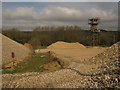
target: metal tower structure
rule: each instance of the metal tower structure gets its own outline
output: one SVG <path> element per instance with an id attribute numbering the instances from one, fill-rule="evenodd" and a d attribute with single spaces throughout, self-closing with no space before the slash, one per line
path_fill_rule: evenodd
<path id="1" fill-rule="evenodd" d="M 99 36 L 100 30 L 98 28 L 99 20 L 101 19 L 97 18 L 90 18 L 89 21 L 88 25 L 89 24 L 90 25 L 90 29 L 92 36 L 92 46 L 97 46 L 99 43 Z"/>

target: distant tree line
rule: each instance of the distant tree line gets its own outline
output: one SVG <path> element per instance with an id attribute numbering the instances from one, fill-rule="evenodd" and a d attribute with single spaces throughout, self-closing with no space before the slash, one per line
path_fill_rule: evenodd
<path id="1" fill-rule="evenodd" d="M 12 39 L 22 44 L 26 43 L 30 43 L 34 48 L 38 48 L 45 47 L 53 43 L 58 41 L 73 42 L 78 42 L 84 45 L 90 46 L 91 44 L 92 46 L 92 35 L 90 31 L 86 30 L 82 30 L 80 27 L 76 26 L 67 26 L 51 27 L 46 26 L 44 27 L 37 27 L 32 31 L 21 31 L 17 29 L 13 28 L 14 29 L 3 30 L 3 32 L 2 33 Z M 108 31 L 102 30 L 99 34 L 99 45 L 104 46 L 109 46 L 113 44 L 118 41 L 119 41 L 118 34 L 118 32 L 116 31 Z"/>

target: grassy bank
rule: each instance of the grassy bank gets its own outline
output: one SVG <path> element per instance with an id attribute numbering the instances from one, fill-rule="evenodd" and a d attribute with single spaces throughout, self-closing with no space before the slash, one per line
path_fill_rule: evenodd
<path id="1" fill-rule="evenodd" d="M 49 63 L 48 56 L 48 54 L 46 53 L 44 54 L 37 54 L 33 56 L 30 58 L 28 58 L 21 62 L 15 66 L 14 65 L 13 70 L 3 70 L 3 73 L 19 73 L 32 72 L 39 72 L 44 70 L 40 67 L 41 65 Z"/>
<path id="2" fill-rule="evenodd" d="M 11 68 L 12 67 L 7 68 L 7 70 L 4 66 L 2 69 L 3 69 L 3 74 L 10 74 L 19 73 L 34 72 L 49 72 L 58 70 L 63 68 L 64 65 L 58 58 L 51 56 L 50 57 L 48 53 L 43 53 L 45 54 L 41 53 L 40 54 L 36 54 L 31 57 L 28 58 L 19 63 Z"/>

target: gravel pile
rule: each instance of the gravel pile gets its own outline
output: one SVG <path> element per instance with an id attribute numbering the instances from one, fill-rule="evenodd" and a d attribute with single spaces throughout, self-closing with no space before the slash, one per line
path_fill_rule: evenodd
<path id="1" fill-rule="evenodd" d="M 120 64 L 119 60 L 120 58 L 120 50 L 119 52 L 120 48 L 120 42 L 117 42 L 117 43 L 113 45 L 107 49 L 102 53 L 101 53 L 94 57 L 89 60 L 90 62 L 91 63 L 98 64 L 99 68 L 98 69 L 99 73 L 102 73 L 113 74 L 111 73 L 116 74 L 114 73 L 118 74 L 119 74 L 119 70 L 118 72 Z"/>
<path id="2" fill-rule="evenodd" d="M 9 64 L 7 63 L 11 63 L 11 62 L 16 60 L 17 61 L 23 60 L 25 57 L 30 56 L 31 52 L 31 50 L 23 45 L 14 41 L 15 40 L 12 40 L 9 38 L 1 34 L 2 38 L 2 65 Z M 12 57 L 12 51 L 14 54 L 14 60 Z"/>
<path id="3" fill-rule="evenodd" d="M 34 72 L 30 73 L 18 74 L 13 75 L 11 74 L 4 74 L 3 77 L 3 88 L 120 88 L 119 85 L 120 78 L 119 71 L 119 62 L 118 64 L 119 55 L 118 51 L 120 48 L 119 46 L 120 42 L 118 42 L 110 47 L 102 53 L 101 53 L 96 56 L 92 58 L 87 61 L 89 63 L 83 64 L 72 62 L 70 66 L 67 67 L 69 68 L 65 68 L 58 71 L 47 73 L 41 74 Z"/>

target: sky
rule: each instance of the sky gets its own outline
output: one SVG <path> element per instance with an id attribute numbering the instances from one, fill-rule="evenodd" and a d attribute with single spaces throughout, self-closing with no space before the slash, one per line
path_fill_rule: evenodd
<path id="1" fill-rule="evenodd" d="M 20 30 L 24 31 L 28 30 L 32 30 L 36 27 L 41 26 L 50 26 L 75 25 L 79 26 L 84 29 L 89 29 L 88 20 L 89 18 L 96 17 L 100 18 L 100 23 L 99 28 L 103 29 L 112 30 L 117 30 L 118 18 L 118 3 L 117 3 L 118 0 L 109 0 L 112 2 L 88 2 L 86 1 L 90 1 L 90 0 L 84 0 L 85 2 L 6 2 L 6 0 L 3 0 L 2 5 L 2 27 L 5 28 L 17 28 Z M 98 0 L 91 0 L 91 1 L 100 1 Z M 75 1 L 80 1 L 78 0 L 73 0 Z M 105 0 L 103 1 L 108 1 L 108 0 Z M 60 1 L 61 0 L 56 0 L 58 1 Z M 111 1 L 116 1 L 116 2 L 114 2 Z M 51 0 L 54 1 L 56 1 L 55 0 Z M 72 0 L 68 0 L 71 1 L 73 1 Z M 20 0 L 15 0 L 18 1 Z M 28 0 L 31 1 L 33 0 Z M 14 0 L 10 0 L 12 1 Z M 38 0 L 34 0 L 36 1 Z"/>
<path id="2" fill-rule="evenodd" d="M 32 2 L 118 2 L 120 0 L 1 0 L 4 2 L 29 2 L 27 1 Z"/>

